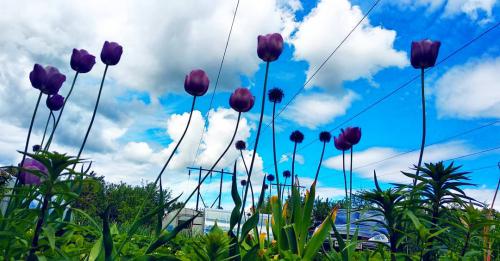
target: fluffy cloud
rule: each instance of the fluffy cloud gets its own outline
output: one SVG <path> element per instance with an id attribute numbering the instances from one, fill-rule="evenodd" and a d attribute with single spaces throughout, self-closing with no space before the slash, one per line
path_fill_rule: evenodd
<path id="1" fill-rule="evenodd" d="M 473 198 L 482 203 L 486 203 L 490 208 L 495 191 L 495 189 L 487 189 L 484 185 L 483 187 L 477 188 L 472 188 L 464 189 L 464 192 L 469 196 Z M 498 211 L 500 210 L 500 202 L 497 197 L 497 199 L 495 202 L 494 208 Z"/>
<path id="2" fill-rule="evenodd" d="M 325 125 L 333 121 L 336 117 L 344 115 L 354 100 L 358 99 L 359 95 L 349 90 L 346 94 L 339 96 L 322 93 L 317 93 L 306 95 L 299 95 L 287 109 L 282 116 L 287 119 L 295 122 L 301 126 L 307 127 L 311 129 L 316 129 L 317 127 Z"/>
<path id="3" fill-rule="evenodd" d="M 405 154 L 401 156 L 386 160 L 385 159 L 401 152 L 401 151 L 393 148 L 373 147 L 359 152 L 355 152 L 353 158 L 354 163 L 353 172 L 364 178 L 373 179 L 373 170 L 376 170 L 379 181 L 390 182 L 398 182 L 405 183 L 411 180 L 400 172 L 402 171 L 409 171 L 411 166 L 417 164 L 419 151 Z M 423 162 L 435 162 L 452 158 L 466 154 L 471 152 L 471 149 L 466 146 L 463 142 L 457 141 L 433 145 L 426 148 L 423 158 Z M 327 159 L 323 164 L 323 166 L 341 171 L 342 169 L 342 156 L 337 156 Z M 356 169 L 356 166 L 363 166 L 380 160 L 385 160 L 377 164 Z M 349 162 L 349 157 L 347 154 L 345 162 Z"/>
<path id="4" fill-rule="evenodd" d="M 362 78 L 370 80 L 376 73 L 384 68 L 393 66 L 402 67 L 408 64 L 406 52 L 394 50 L 393 46 L 396 36 L 396 31 L 384 29 L 380 26 L 372 26 L 367 18 L 357 29 L 337 52 L 322 72 L 318 73 L 313 80 L 310 86 L 318 86 L 332 90 L 340 90 L 341 83 L 345 81 L 352 81 Z M 310 65 L 306 75 L 310 77 L 315 70 L 358 22 L 364 16 L 359 6 L 354 6 L 347 0 L 321 0 L 315 8 L 305 17 L 291 41 L 295 47 L 294 59 L 307 61 Z"/>
<path id="5" fill-rule="evenodd" d="M 498 88 L 498 77 L 500 70 L 500 56 L 495 59 L 488 59 L 471 61 L 463 65 L 456 66 L 448 70 L 442 77 L 438 79 L 435 85 L 436 105 L 440 116 L 454 117 L 467 119 L 474 118 L 484 118 L 489 117 L 500 118 L 500 88 Z"/>
<path id="6" fill-rule="evenodd" d="M 418 1 L 410 0 L 402 0 L 398 1 L 391 1 L 390 3 L 398 6 L 401 8 L 412 8 L 425 7 L 428 13 L 433 13 L 439 10 L 444 10 L 442 14 L 442 18 L 451 18 L 463 14 L 473 21 L 477 21 L 480 23 L 485 23 L 493 20 L 493 9 L 496 4 L 497 0 L 416 0 Z"/>

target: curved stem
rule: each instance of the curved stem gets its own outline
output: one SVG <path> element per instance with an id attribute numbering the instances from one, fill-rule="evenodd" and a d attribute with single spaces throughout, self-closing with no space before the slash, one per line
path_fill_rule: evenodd
<path id="1" fill-rule="evenodd" d="M 277 194 L 279 199 L 281 200 L 281 195 L 280 186 L 278 169 L 276 151 L 276 146 L 275 127 L 275 114 L 276 102 L 274 102 L 273 105 L 272 124 L 272 136 L 273 146 L 274 166 L 276 179 L 277 185 Z"/>
<path id="2" fill-rule="evenodd" d="M 347 203 L 348 197 L 347 181 L 345 167 L 345 151 L 342 151 L 343 168 L 344 181 L 345 189 L 345 199 Z"/>
<path id="3" fill-rule="evenodd" d="M 425 103 L 424 82 L 424 70 L 422 67 L 421 72 L 421 91 L 422 111 L 422 137 L 420 151 L 418 163 L 416 172 L 416 176 L 413 182 L 413 186 L 415 187 L 417 182 L 417 178 L 419 174 L 422 161 L 423 154 L 425 145 L 426 133 L 426 114 Z"/>
<path id="4" fill-rule="evenodd" d="M 174 148 L 174 149 L 171 153 L 167 161 L 158 175 L 152 187 L 152 190 L 148 193 L 152 194 L 155 190 L 159 180 L 160 180 L 161 176 L 168 165 L 170 161 L 180 145 L 184 138 L 190 125 L 195 104 L 196 100 L 196 96 L 193 96 L 193 99 L 191 107 L 187 124 L 181 137 Z M 143 210 L 146 202 L 149 197 L 147 197 L 143 202 L 132 223 L 132 224 L 136 222 L 139 218 L 142 213 Z M 124 246 L 127 240 L 124 240 L 118 248 L 117 251 L 117 256 L 121 251 L 121 250 Z"/>
<path id="5" fill-rule="evenodd" d="M 185 207 L 187 203 L 191 198 L 200 188 L 200 187 L 209 175 L 210 175 L 217 165 L 233 144 L 236 135 L 238 130 L 241 117 L 241 113 L 239 113 L 238 116 L 235 129 L 232 137 L 228 145 L 224 151 L 210 169 L 200 181 L 197 186 L 191 193 L 188 197 L 184 202 L 176 213 L 164 227 L 167 227 L 179 214 L 181 210 Z"/>
<path id="6" fill-rule="evenodd" d="M 257 130 L 255 142 L 254 146 L 254 150 L 252 155 L 252 159 L 250 165 L 249 173 L 248 175 L 250 180 L 252 174 L 255 158 L 257 151 L 260 135 L 262 124 L 265 105 L 267 83 L 269 68 L 270 63 L 268 62 L 267 61 L 266 66 L 262 96 L 261 109 L 258 127 Z M 248 186 L 245 190 L 245 194 L 243 198 L 242 208 L 238 222 L 236 237 L 237 239 L 239 238 L 239 234 L 242 217 L 243 217 L 245 208 L 246 200 L 248 192 Z"/>
<path id="7" fill-rule="evenodd" d="M 99 91 L 98 94 L 93 113 L 91 120 L 86 132 L 84 139 L 77 155 L 76 160 L 78 162 L 84 148 L 93 124 L 97 111 L 101 95 L 106 74 L 108 69 L 108 65 L 106 65 L 105 68 L 100 85 Z M 77 163 L 76 162 L 73 166 L 73 170 L 75 168 Z"/>
<path id="8" fill-rule="evenodd" d="M 49 114 L 47 118 L 46 124 L 44 130 L 43 137 L 42 135 L 42 140 L 40 144 L 40 147 L 42 147 L 44 143 L 46 134 L 50 120 L 51 116 L 51 114 Z M 52 109 L 51 112 L 52 114 Z M 35 153 L 37 153 L 36 151 Z"/>
<path id="9" fill-rule="evenodd" d="M 294 145 L 294 149 L 292 159 L 292 170 L 291 183 L 292 189 L 295 184 L 295 160 L 297 144 L 295 141 Z"/>
<path id="10" fill-rule="evenodd" d="M 353 152 L 353 147 L 351 147 L 350 156 L 350 176 L 349 181 L 350 179 L 349 193 L 350 205 L 352 202 L 352 174 Z"/>
<path id="11" fill-rule="evenodd" d="M 252 196 L 252 206 L 255 207 L 254 192 L 251 180 L 248 177 L 248 169 L 245 160 L 243 156 L 242 150 L 240 150 L 240 153 L 242 161 L 244 165 L 247 176 L 247 183 L 248 185 L 249 183 Z M 242 195 L 243 197 L 243 192 Z"/>
<path id="12" fill-rule="evenodd" d="M 42 92 L 40 91 L 35 108 L 32 116 L 28 133 L 25 145 L 23 156 L 21 162 L 21 166 L 22 166 L 24 161 L 26 158 L 26 154 L 28 150 L 29 143 L 33 125 L 40 102 L 42 96 Z M 16 185 L 18 181 L 17 177 L 16 176 Z"/>
<path id="13" fill-rule="evenodd" d="M 282 196 L 281 200 L 283 203 L 284 191 L 285 190 L 287 183 L 286 183 L 287 181 L 287 177 L 285 177 L 284 180 L 284 186 L 283 184 L 282 189 L 281 196 Z"/>
<path id="14" fill-rule="evenodd" d="M 35 256 L 35 252 L 38 246 L 38 241 L 44 221 L 48 207 L 50 199 L 50 194 L 46 194 L 44 198 L 41 210 L 40 209 L 41 213 L 38 218 L 35 229 L 34 234 L 32 241 L 30 250 L 28 255 L 27 260 L 34 260 L 38 259 Z"/>
<path id="15" fill-rule="evenodd" d="M 313 184 L 316 184 L 319 173 L 322 163 L 323 158 L 326 145 L 326 142 L 323 142 L 323 145 L 321 154 L 319 163 L 317 169 L 315 177 Z"/>
<path id="16" fill-rule="evenodd" d="M 55 131 L 58 126 L 60 120 L 66 104 L 69 99 L 70 95 L 71 96 L 77 77 L 79 73 L 77 71 L 74 76 L 71 87 L 64 101 L 63 105 L 60 111 L 57 119 L 49 137 L 48 141 L 44 150 L 47 151 L 49 150 Z"/>

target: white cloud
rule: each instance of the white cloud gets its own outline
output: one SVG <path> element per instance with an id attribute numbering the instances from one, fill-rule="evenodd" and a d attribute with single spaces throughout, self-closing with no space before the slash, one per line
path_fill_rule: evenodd
<path id="1" fill-rule="evenodd" d="M 315 129 L 320 126 L 323 126 L 332 122 L 336 117 L 344 115 L 349 107 L 350 107 L 353 101 L 360 97 L 352 91 L 347 91 L 347 93 L 341 96 L 331 95 L 323 93 L 318 93 L 306 95 L 299 95 L 288 108 L 288 110 L 284 112 L 283 117 L 300 125 L 311 129 Z"/>
<path id="2" fill-rule="evenodd" d="M 353 172 L 361 177 L 369 179 L 373 179 L 373 170 L 376 170 L 379 181 L 388 182 L 394 182 L 405 183 L 411 180 L 400 172 L 402 171 L 410 171 L 410 167 L 417 164 L 419 151 L 408 153 L 401 156 L 386 160 L 385 159 L 401 152 L 402 151 L 392 148 L 374 147 L 358 152 L 354 151 L 353 160 Z M 440 144 L 432 145 L 424 149 L 423 162 L 435 162 L 452 158 L 466 154 L 471 152 L 471 149 L 466 146 L 463 142 L 457 141 Z M 342 169 L 342 155 L 331 157 L 324 161 L 323 166 L 341 171 Z M 385 161 L 366 167 L 356 169 L 357 166 L 363 166 L 381 160 Z M 346 169 L 350 160 L 350 156 L 346 154 Z"/>
<path id="3" fill-rule="evenodd" d="M 371 25 L 369 19 L 365 19 L 362 23 L 332 58 L 322 71 L 315 76 L 309 87 L 318 86 L 332 90 L 339 90 L 343 81 L 352 81 L 362 78 L 369 80 L 379 71 L 387 67 L 397 66 L 401 68 L 408 64 L 405 51 L 397 51 L 393 47 L 397 32 L 380 27 Z M 295 48 L 294 59 L 307 61 L 310 65 L 306 75 L 310 77 L 315 70 L 358 22 L 364 16 L 359 6 L 354 6 L 347 0 L 321 0 L 315 8 L 305 17 L 291 41 Z"/>
<path id="4" fill-rule="evenodd" d="M 463 189 L 466 194 L 466 195 L 471 197 L 482 203 L 486 203 L 488 207 L 490 207 L 492 202 L 495 191 L 495 189 L 487 189 L 485 186 L 478 188 L 473 188 Z M 497 198 L 495 202 L 494 208 L 498 211 L 500 210 L 500 201 L 497 195 Z"/>
<path id="5" fill-rule="evenodd" d="M 421 7 L 425 8 L 427 13 L 431 14 L 440 10 L 444 10 L 442 14 L 442 18 L 451 18 L 463 14 L 467 16 L 470 20 L 479 22 L 480 23 L 486 23 L 493 20 L 493 9 L 497 2 L 497 0 L 415 0 L 401 0 L 397 1 L 390 1 L 389 3 L 397 6 L 403 9 L 408 9 L 406 8 L 415 9 Z"/>
<path id="6" fill-rule="evenodd" d="M 456 66 L 448 70 L 442 77 L 438 79 L 435 85 L 436 105 L 439 115 L 466 119 L 475 118 L 485 118 L 489 117 L 500 118 L 500 88 L 498 88 L 498 84 L 500 68 L 500 56 L 495 59 L 487 59 L 471 61 L 463 65 Z"/>
<path id="7" fill-rule="evenodd" d="M 288 153 L 286 154 L 282 154 L 279 160 L 279 164 L 291 161 L 292 159 L 293 154 L 292 153 Z M 295 158 L 296 163 L 303 165 L 305 163 L 305 159 L 304 159 L 303 155 L 299 154 L 296 153 Z"/>

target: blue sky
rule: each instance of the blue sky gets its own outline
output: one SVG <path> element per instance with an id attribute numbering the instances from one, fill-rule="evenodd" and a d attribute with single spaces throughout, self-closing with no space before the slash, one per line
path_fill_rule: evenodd
<path id="1" fill-rule="evenodd" d="M 0 25 L 7 33 L 0 37 L 1 62 L 0 93 L 3 93 L 0 120 L 6 131 L 0 139 L 0 164 L 12 164 L 20 158 L 13 151 L 22 148 L 36 94 L 29 86 L 27 75 L 35 62 L 56 65 L 69 77 L 61 93 L 67 92 L 73 74 L 67 63 L 72 47 L 85 48 L 98 55 L 103 40 L 119 41 L 124 47 L 122 62 L 110 70 L 98 116 L 84 156 L 93 160 L 97 172 L 113 182 L 137 183 L 153 179 L 180 136 L 192 100 L 182 89 L 183 78 L 191 69 L 202 68 L 208 72 L 211 82 L 209 93 L 197 101 L 193 126 L 163 181 L 176 193 L 187 192 L 195 183 L 193 176 L 188 180 L 186 166 L 210 166 L 229 140 L 236 116 L 228 107 L 229 92 L 240 86 L 248 87 L 256 97 L 256 105 L 244 118 L 238 138 L 245 139 L 252 150 L 260 104 L 265 66 L 256 56 L 256 35 L 280 31 L 285 37 L 285 49 L 279 60 L 271 64 L 268 86 L 282 88 L 286 95 L 278 111 L 303 87 L 305 81 L 332 51 L 372 5 L 371 1 L 325 0 L 317 1 L 256 1 L 251 4 L 241 0 L 218 87 L 199 154 L 193 161 L 203 127 L 203 117 L 207 113 L 235 2 L 220 0 L 215 6 L 207 1 L 178 3 L 126 4 L 114 8 L 112 2 L 101 7 L 99 2 L 64 4 L 53 3 L 58 13 L 40 10 L 26 2 L 9 3 L 0 20 Z M 279 170 L 291 169 L 290 154 L 294 150 L 288 134 L 297 129 L 306 135 L 298 154 L 297 172 L 303 184 L 310 184 L 318 163 L 321 145 L 317 139 L 320 131 L 331 129 L 346 121 L 418 74 L 409 64 L 410 41 L 428 38 L 442 41 L 438 62 L 484 31 L 498 24 L 500 5 L 496 0 L 468 1 L 424 0 L 391 2 L 382 0 L 362 24 L 277 119 L 277 134 Z M 500 72 L 500 28 L 497 27 L 426 74 L 427 144 L 440 142 L 426 148 L 424 159 L 432 162 L 450 159 L 491 149 L 487 152 L 457 159 L 454 163 L 462 165 L 464 170 L 476 170 L 469 175 L 477 187 L 465 191 L 480 201 L 490 201 L 499 176 L 500 144 L 500 90 L 498 83 Z M 364 135 L 354 151 L 354 190 L 373 188 L 372 173 L 375 169 L 386 187 L 392 182 L 407 182 L 398 171 L 407 169 L 418 160 L 418 151 L 373 164 L 399 153 L 419 148 L 421 135 L 420 82 L 416 80 L 342 126 L 360 126 Z M 56 149 L 70 153 L 77 150 L 90 115 L 103 66 L 99 63 L 91 73 L 79 79 L 71 105 L 63 118 L 62 126 L 56 139 Z M 331 142 L 327 147 L 319 184 L 321 197 L 340 198 L 343 192 L 340 155 Z M 265 173 L 273 173 L 271 128 L 262 131 L 254 183 Z M 218 190 L 218 177 L 202 188 L 208 202 L 214 200 Z M 38 139 L 47 114 L 43 109 L 35 125 L 34 141 Z M 229 168 L 239 154 L 232 150 L 217 168 Z M 223 202 L 230 206 L 228 177 L 224 185 Z M 264 126 L 269 123 L 272 106 L 267 101 Z M 484 125 L 488 126 L 452 139 L 448 138 Z M 16 9 L 25 10 L 19 15 L 12 15 Z M 247 163 L 252 151 L 246 150 Z M 20 89 L 25 95 L 16 95 Z M 331 134 L 338 135 L 339 128 Z"/>

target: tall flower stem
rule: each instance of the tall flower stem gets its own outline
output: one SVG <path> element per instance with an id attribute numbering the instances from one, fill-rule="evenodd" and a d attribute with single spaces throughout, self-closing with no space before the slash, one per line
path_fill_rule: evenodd
<path id="1" fill-rule="evenodd" d="M 266 65 L 263 90 L 262 94 L 262 98 L 261 111 L 257 131 L 252 158 L 250 165 L 248 176 L 249 180 L 251 179 L 255 158 L 257 151 L 260 135 L 262 124 L 266 98 L 267 84 L 268 75 L 270 62 L 267 62 Z M 241 212 L 239 219 L 238 218 L 237 234 L 236 238 L 239 238 L 239 234 L 241 222 L 243 216 L 245 211 L 245 207 L 248 191 L 248 186 L 245 190 L 245 194 L 244 194 Z"/>
<path id="2" fill-rule="evenodd" d="M 291 183 L 292 189 L 295 184 L 295 159 L 297 146 L 297 142 L 294 143 L 294 148 L 292 158 L 292 168 Z"/>
<path id="3" fill-rule="evenodd" d="M 350 167 L 349 188 L 349 192 L 348 211 L 348 215 L 347 219 L 348 223 L 347 226 L 348 236 L 350 233 L 350 222 L 352 206 L 352 175 L 353 151 L 353 147 L 351 147 L 350 152 Z"/>
<path id="4" fill-rule="evenodd" d="M 105 78 L 108 69 L 108 65 L 106 65 L 102 78 L 98 94 L 93 113 L 91 120 L 85 135 L 84 139 L 77 155 L 76 160 L 77 161 L 79 160 L 84 148 L 93 124 L 97 111 L 102 91 Z M 74 166 L 73 164 L 73 169 L 75 168 L 76 164 L 76 162 Z M 73 80 L 76 80 L 76 76 L 75 79 Z"/>
<path id="5" fill-rule="evenodd" d="M 252 196 L 252 206 L 255 207 L 254 192 L 251 180 L 249 179 L 248 174 L 249 173 L 248 170 L 245 160 L 243 156 L 243 153 L 241 149 L 240 152 L 240 153 L 242 161 L 244 165 L 247 176 L 247 187 L 249 184 Z M 243 197 L 243 193 L 242 191 L 242 195 Z"/>
<path id="6" fill-rule="evenodd" d="M 274 166 L 276 179 L 277 181 L 277 194 L 279 199 L 281 199 L 281 195 L 279 177 L 277 161 L 276 150 L 276 146 L 275 127 L 275 116 L 276 102 L 273 102 L 273 106 L 272 123 L 272 132 L 273 150 Z"/>
<path id="7" fill-rule="evenodd" d="M 45 218 L 48 208 L 49 203 L 51 196 L 49 192 L 45 195 L 43 202 L 42 207 L 40 210 L 40 215 L 38 218 L 35 229 L 34 234 L 32 241 L 31 246 L 27 260 L 37 260 L 36 255 L 35 257 L 35 252 L 38 246 L 38 242 L 41 231 Z M 50 187 L 49 190 L 50 192 Z"/>
<path id="8" fill-rule="evenodd" d="M 158 175 L 154 183 L 153 182 L 152 190 L 150 191 L 150 195 L 155 192 L 156 186 L 161 178 L 162 175 L 169 163 L 175 153 L 183 140 L 185 136 L 190 125 L 195 104 L 196 100 L 196 96 L 193 96 L 193 99 L 189 115 L 188 121 L 181 137 L 174 148 L 159 174 Z M 131 223 L 133 224 L 137 221 L 142 213 L 142 212 L 149 197 L 147 197 L 142 203 L 140 208 L 135 217 L 133 222 Z M 117 256 L 121 251 L 121 250 L 124 246 L 127 240 L 123 240 L 121 244 L 117 249 Z"/>
<path id="9" fill-rule="evenodd" d="M 419 174 L 422 161 L 423 154 L 425 145 L 426 133 L 426 115 L 425 102 L 424 81 L 424 68 L 422 68 L 421 71 L 421 91 L 422 111 L 422 137 L 420 151 L 418 163 L 416 172 L 416 176 L 413 182 L 413 186 L 415 187 L 417 182 L 417 178 Z"/>
<path id="10" fill-rule="evenodd" d="M 32 130 L 38 107 L 39 107 L 40 101 L 43 93 L 40 91 L 36 104 L 31 120 L 25 145 L 23 156 L 21 162 L 21 166 L 23 165 L 24 161 L 26 158 L 26 154 L 28 150 L 29 143 Z M 18 180 L 16 177 L 16 185 L 18 181 Z"/>
<path id="11" fill-rule="evenodd" d="M 47 132 L 48 126 L 51 118 L 52 110 L 51 113 L 48 115 L 46 123 L 44 130 L 44 131 L 40 145 L 40 147 L 44 147 L 43 146 L 45 140 L 45 137 Z"/>
<path id="12" fill-rule="evenodd" d="M 317 181 L 317 180 L 319 173 L 322 163 L 322 162 L 324 155 L 326 144 L 326 142 L 323 142 L 323 145 L 321 154 L 319 163 L 317 169 L 314 181 L 313 183 L 315 184 Z"/>
<path id="13" fill-rule="evenodd" d="M 343 169 L 344 180 L 345 190 L 345 195 L 346 203 L 349 204 L 347 181 L 345 166 L 345 151 L 342 151 Z M 350 219 L 349 213 L 347 208 L 347 222 L 346 223 L 347 231 L 346 237 L 348 241 L 350 232 L 349 230 L 351 228 L 349 227 Z M 346 207 L 349 208 L 348 206 Z"/>
<path id="14" fill-rule="evenodd" d="M 287 179 L 285 176 L 284 182 L 284 186 L 283 184 L 281 191 L 282 189 L 281 196 L 282 196 L 281 200 L 283 203 L 284 191 L 287 184 L 286 181 L 287 183 Z"/>
<path id="15" fill-rule="evenodd" d="M 187 203 L 192 197 L 200 188 L 200 187 L 206 179 L 212 172 L 220 161 L 224 156 L 233 144 L 236 135 L 238 130 L 241 117 L 241 113 L 239 113 L 238 116 L 234 132 L 232 137 L 227 147 L 226 148 L 216 161 L 205 175 L 200 181 L 197 186 L 191 193 L 181 206 L 179 209 L 166 225 L 163 227 L 167 227 L 179 214 L 181 210 L 185 207 Z M 246 190 L 248 190 L 248 186 L 247 185 Z"/>
<path id="16" fill-rule="evenodd" d="M 47 151 L 49 150 L 55 131 L 58 126 L 60 120 L 66 104 L 69 99 L 69 98 L 71 95 L 75 84 L 79 73 L 77 72 L 76 72 L 72 82 L 72 84 L 68 93 L 65 99 L 64 100 L 63 105 L 60 111 L 56 121 L 53 129 L 52 130 L 47 143 L 44 150 Z"/>

